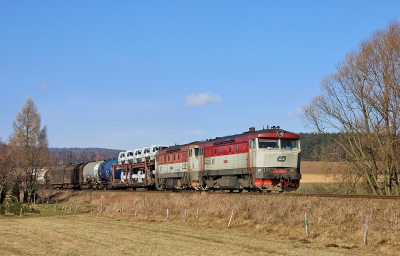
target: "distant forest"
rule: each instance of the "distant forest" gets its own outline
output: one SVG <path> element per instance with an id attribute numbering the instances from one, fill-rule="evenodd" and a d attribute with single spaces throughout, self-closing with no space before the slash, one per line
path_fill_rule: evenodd
<path id="1" fill-rule="evenodd" d="M 82 163 L 90 161 L 95 161 L 104 160 L 108 159 L 112 157 L 118 157 L 118 155 L 121 150 L 110 149 L 100 148 L 49 148 L 49 152 L 51 164 L 55 165 L 57 164 L 78 163 Z"/>
<path id="2" fill-rule="evenodd" d="M 301 153 L 301 160 L 306 161 L 321 161 L 323 157 L 326 157 L 326 152 L 328 148 L 332 148 L 333 144 L 331 140 L 326 135 L 315 133 L 299 133 L 300 137 Z M 336 138 L 340 135 L 337 133 L 333 133 L 329 135 L 334 138 Z"/>
<path id="3" fill-rule="evenodd" d="M 112 157 L 118 157 L 118 153 L 123 150 L 110 149 L 102 148 L 49 148 L 50 159 L 52 164 L 81 163 L 91 161 L 95 161 L 108 159 Z M 324 148 L 327 148 L 331 143 L 327 137 L 321 134 L 313 133 L 300 133 L 301 146 L 302 152 L 302 160 L 309 161 L 320 161 L 322 152 Z M 333 136 L 338 136 L 338 134 L 330 134 Z"/>

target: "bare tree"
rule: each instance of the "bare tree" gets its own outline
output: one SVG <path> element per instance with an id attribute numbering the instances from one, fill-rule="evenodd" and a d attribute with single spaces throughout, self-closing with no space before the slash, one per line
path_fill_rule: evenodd
<path id="1" fill-rule="evenodd" d="M 337 72 L 324 78 L 321 83 L 322 93 L 314 98 L 303 110 L 303 116 L 307 124 L 318 131 L 329 136 L 330 132 L 339 132 L 341 136 L 332 139 L 345 155 L 347 162 L 353 166 L 349 170 L 362 179 L 363 183 L 372 194 L 400 194 L 400 156 L 399 152 L 400 112 L 400 24 L 396 21 L 392 21 L 385 29 L 376 31 L 371 37 L 360 43 L 358 51 L 351 51 L 342 63 L 337 66 Z"/>
<path id="2" fill-rule="evenodd" d="M 2 199 L 5 192 L 9 190 L 12 185 L 16 180 L 17 176 L 15 170 L 15 162 L 13 161 L 12 154 L 11 156 L 8 146 L 0 139 L 0 203 L 2 203 Z"/>
<path id="3" fill-rule="evenodd" d="M 38 183 L 36 177 L 36 171 L 44 167 L 48 160 L 48 149 L 47 132 L 46 127 L 41 128 L 41 120 L 40 115 L 32 99 L 28 97 L 21 111 L 17 114 L 16 119 L 13 124 L 14 132 L 9 138 L 9 145 L 11 153 L 16 159 L 17 166 L 23 177 L 23 188 L 28 201 L 31 200 L 34 193 L 37 189 Z"/>

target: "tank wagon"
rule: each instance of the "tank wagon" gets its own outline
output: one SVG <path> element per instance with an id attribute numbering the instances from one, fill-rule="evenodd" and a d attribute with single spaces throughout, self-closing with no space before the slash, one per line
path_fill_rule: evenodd
<path id="1" fill-rule="evenodd" d="M 278 128 L 273 126 L 272 129 L 265 129 L 257 131 L 253 128 L 242 134 L 229 136 L 198 142 L 194 142 L 184 145 L 176 146 L 161 150 L 156 158 L 156 188 L 160 190 L 181 190 L 185 189 L 206 190 L 254 190 L 271 192 L 272 191 L 289 191 L 296 190 L 299 186 L 301 177 L 300 170 L 300 146 L 299 135 Z"/>
<path id="2" fill-rule="evenodd" d="M 234 135 L 168 147 L 158 145 L 153 156 L 142 158 L 142 161 L 127 161 L 123 162 L 116 158 L 79 164 L 59 165 L 48 171 L 49 185 L 53 188 L 83 188 L 98 189 L 155 188 L 159 190 L 212 190 L 264 191 L 268 192 L 275 191 L 283 192 L 296 190 L 299 186 L 301 177 L 300 168 L 300 157 L 301 153 L 299 135 L 273 126 L 271 129 L 265 129 L 257 131 L 252 127 L 246 132 Z"/>
<path id="3" fill-rule="evenodd" d="M 138 163 L 118 165 L 118 161 L 117 158 L 111 158 L 107 160 L 95 161 L 77 164 L 64 164 L 58 165 L 47 172 L 47 181 L 42 184 L 54 189 L 74 189 L 78 188 L 83 189 L 107 189 L 130 188 L 154 188 L 155 181 L 154 170 L 154 161 L 146 161 Z"/>

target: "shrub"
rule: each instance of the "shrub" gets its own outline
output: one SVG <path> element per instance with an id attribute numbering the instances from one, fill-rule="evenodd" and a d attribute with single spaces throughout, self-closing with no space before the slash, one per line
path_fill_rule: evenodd
<path id="1" fill-rule="evenodd" d="M 8 211 L 10 213 L 11 213 L 15 215 L 20 215 L 21 211 L 21 207 L 22 209 L 22 213 L 29 213 L 40 214 L 40 211 L 35 209 L 36 208 L 30 207 L 22 202 L 14 202 L 16 203 L 10 204 Z"/>

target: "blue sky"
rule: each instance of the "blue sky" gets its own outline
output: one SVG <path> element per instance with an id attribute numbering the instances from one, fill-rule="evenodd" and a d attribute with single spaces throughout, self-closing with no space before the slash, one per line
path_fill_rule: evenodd
<path id="1" fill-rule="evenodd" d="M 260 128 L 275 125 L 294 132 L 309 132 L 300 118 L 301 109 L 320 93 L 319 85 L 322 78 L 334 72 L 337 64 L 344 59 L 349 51 L 357 49 L 359 43 L 377 30 L 385 28 L 393 18 L 399 20 L 400 1 L 191 1 L 68 1 L 0 1 L 0 135 L 5 141 L 12 132 L 12 123 L 28 97 L 33 99 L 41 115 L 42 125 L 47 125 L 49 147 L 100 147 L 118 149 L 132 149 L 154 144 L 173 145 L 244 132 L 250 127 Z"/>

